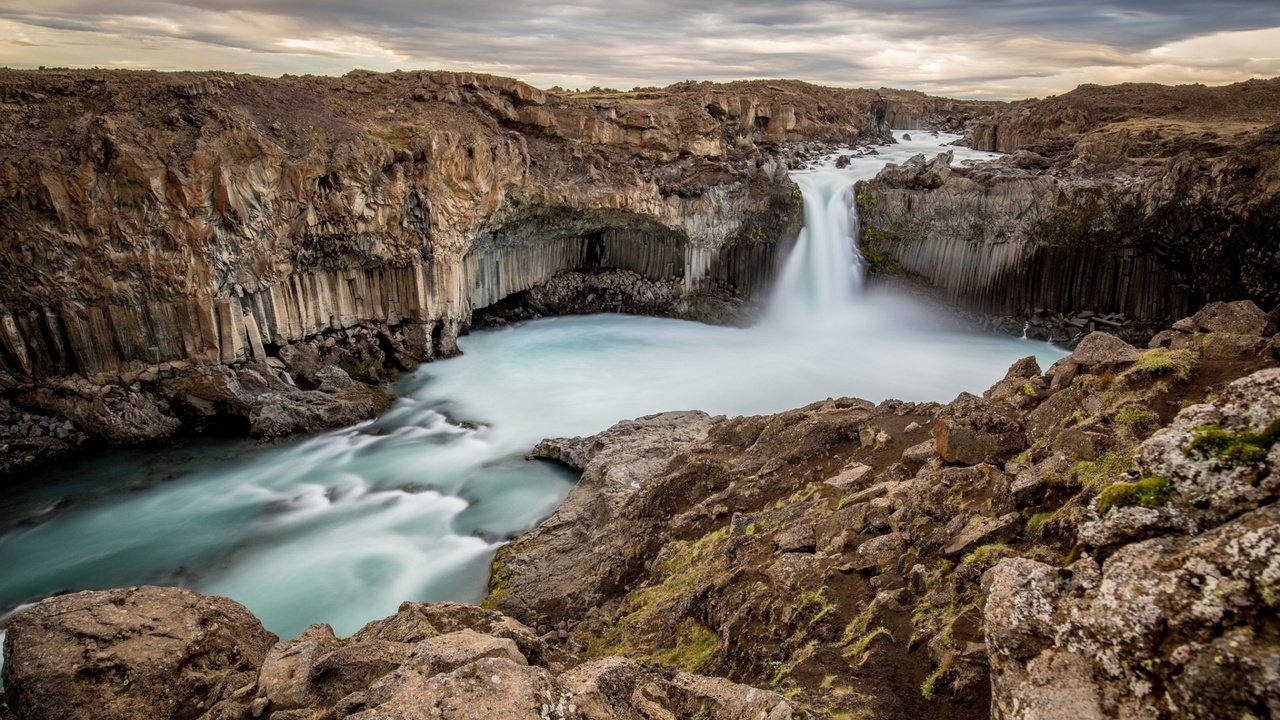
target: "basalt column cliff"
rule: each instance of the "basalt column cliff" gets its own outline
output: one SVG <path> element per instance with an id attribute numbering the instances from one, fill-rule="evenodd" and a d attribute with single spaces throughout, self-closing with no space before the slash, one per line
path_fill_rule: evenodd
<path id="1" fill-rule="evenodd" d="M 348 422 L 386 401 L 350 377 L 376 385 L 395 369 L 456 351 L 455 337 L 470 324 L 473 312 L 556 278 L 564 309 L 612 309 L 728 321 L 761 291 L 798 231 L 802 211 L 780 150 L 785 142 L 885 140 L 890 108 L 919 107 L 915 115 L 931 117 L 957 103 L 886 100 L 879 92 L 825 89 L 794 82 L 679 85 L 649 92 L 549 93 L 510 79 L 458 73 L 353 73 L 341 78 L 261 78 L 223 73 L 0 72 L 0 256 L 7 272 L 0 294 L 0 386 L 15 403 L 4 407 L 11 457 L 46 452 L 89 436 L 133 442 L 219 422 L 266 436 Z"/>
<path id="2" fill-rule="evenodd" d="M 1275 237 L 1280 211 L 1280 79 L 1250 81 L 1224 87 L 1139 85 L 1083 86 L 1062 96 L 1004 106 L 970 126 L 973 147 L 1010 154 L 999 161 L 972 168 L 948 166 L 950 157 L 885 169 L 875 180 L 860 186 L 857 198 L 864 219 L 862 245 L 874 269 L 918 275 L 953 302 L 1002 318 L 1006 330 L 1020 332 L 1028 321 L 1031 335 L 1067 341 L 1092 329 L 1115 330 L 1144 341 L 1155 329 L 1196 309 L 1206 301 L 1249 299 L 1268 309 L 1280 301 L 1280 257 Z M 1089 324 L 1095 314 L 1110 319 Z"/>

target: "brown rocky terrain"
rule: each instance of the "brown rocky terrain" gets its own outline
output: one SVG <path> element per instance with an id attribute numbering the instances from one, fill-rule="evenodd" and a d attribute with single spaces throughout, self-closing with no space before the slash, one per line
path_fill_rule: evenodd
<path id="1" fill-rule="evenodd" d="M 550 518 L 498 551 L 488 604 L 544 632 L 555 646 L 561 625 L 570 629 L 565 650 L 586 657 L 620 654 L 776 690 L 825 718 L 989 717 L 1066 718 L 1087 704 L 1094 717 L 1262 717 L 1275 712 L 1274 556 L 1277 449 L 1280 327 L 1249 302 L 1211 305 L 1141 351 L 1104 332 L 1091 334 L 1067 357 L 1044 372 L 1028 357 L 981 397 L 965 394 L 944 406 L 838 399 L 767 417 L 715 418 L 697 412 L 671 413 L 624 422 L 595 437 L 544 441 L 534 453 L 583 470 L 582 480 Z M 1222 668 L 1202 660 L 1210 648 L 1229 648 Z"/>
<path id="2" fill-rule="evenodd" d="M 342 78 L 258 78 L 220 74 L 0 71 L 0 255 L 9 274 L 0 291 L 0 470 L 16 470 L 82 442 L 143 442 L 200 429 L 273 436 L 351 422 L 386 405 L 381 385 L 399 371 L 450 352 L 471 323 L 602 309 L 736 322 L 767 283 L 797 230 L 799 203 L 784 170 L 824 143 L 883 138 L 889 126 L 969 128 L 975 145 L 1013 153 L 980 168 L 912 161 L 858 187 L 864 249 L 878 271 L 914 274 L 955 302 L 1078 343 L 1073 354 L 1046 370 L 1027 357 L 981 397 L 965 394 L 946 405 L 831 399 L 769 417 L 723 418 L 688 411 L 630 420 L 592 437 L 545 440 L 533 454 L 582 470 L 582 480 L 549 519 L 502 548 L 494 562 L 487 608 L 412 604 L 344 639 L 322 625 L 280 643 L 237 603 L 176 589 L 140 588 L 52 597 L 8 618 L 0 718 L 558 718 L 1268 717 L 1280 713 L 1276 481 L 1280 460 L 1280 322 L 1275 270 L 1280 80 L 1221 88 L 1097 87 L 1011 106 L 960 103 L 893 91 L 840 91 L 780 80 L 571 94 L 545 92 L 508 79 L 455 73 L 354 73 Z M 1156 333 L 1203 298 L 1256 299 L 1214 304 Z"/>
<path id="3" fill-rule="evenodd" d="M 80 593 L 45 600 L 14 618 L 6 641 L 5 694 L 0 697 L 0 717 L 24 720 L 155 720 L 159 718 L 312 720 L 339 718 L 355 720 L 466 720 L 477 718 L 548 720 L 613 720 L 617 718 L 676 718 L 791 720 L 794 708 L 781 696 L 715 678 L 675 672 L 613 656 L 567 668 L 546 658 L 547 648 L 532 630 L 501 614 L 466 605 L 404 603 L 394 616 L 370 623 L 348 638 L 337 638 L 328 625 L 313 625 L 292 640 L 278 642 L 240 605 L 226 598 L 206 597 L 183 589 L 148 587 Z"/>
<path id="4" fill-rule="evenodd" d="M 152 587 L 72 594 L 43 600 L 8 619 L 0 718 L 154 718 L 311 720 L 397 718 L 919 718 L 1265 718 L 1280 712 L 1276 548 L 1280 542 L 1280 321 L 1247 302 L 1213 304 L 1156 336 L 1144 351 L 1106 333 L 1092 333 L 1069 355 L 1044 372 L 1028 357 L 980 397 L 964 393 L 947 405 L 837 399 L 770 416 L 726 418 L 695 412 L 668 413 L 623 422 L 594 437 L 546 440 L 533 453 L 583 470 L 582 479 L 552 517 L 502 548 L 494 562 L 487 608 L 405 603 L 397 613 L 342 639 L 322 624 L 280 643 L 237 603 L 177 589 Z"/>
<path id="5" fill-rule="evenodd" d="M 593 307 L 569 291 L 548 310 L 616 309 L 733 322 L 766 285 L 799 228 L 801 208 L 785 167 L 804 144 L 886 140 L 890 120 L 959 124 L 983 106 L 904 93 L 822 88 L 793 81 L 683 84 L 640 92 L 548 93 L 511 79 L 464 73 L 424 72 L 271 79 L 222 73 L 0 70 L 0 256 L 7 278 L 0 290 L 0 388 L 6 425 L 0 441 L 0 471 L 13 469 L 89 438 L 119 443 L 147 440 L 213 425 L 268 436 L 348 422 L 374 411 L 386 400 L 376 389 L 388 374 L 452 352 L 475 311 L 541 286 L 562 273 L 608 274 L 612 300 Z M 314 376 L 320 366 L 333 366 L 371 387 Z"/>
<path id="6" fill-rule="evenodd" d="M 1004 319 L 1003 329 L 1018 333 L 1029 320 L 1033 336 L 1067 340 L 1086 332 L 1092 316 L 1109 316 L 1109 323 L 1136 341 L 1211 300 L 1251 299 L 1268 308 L 1280 302 L 1280 258 L 1274 238 L 1280 204 L 1280 79 L 1250 81 L 1222 87 L 1138 85 L 1084 86 L 1058 97 L 1022 102 L 1000 108 L 970 125 L 972 146 L 1011 154 L 1000 161 L 970 168 L 916 162 L 889 169 L 859 189 L 864 251 L 878 270 L 916 275 L 951 301 Z"/>

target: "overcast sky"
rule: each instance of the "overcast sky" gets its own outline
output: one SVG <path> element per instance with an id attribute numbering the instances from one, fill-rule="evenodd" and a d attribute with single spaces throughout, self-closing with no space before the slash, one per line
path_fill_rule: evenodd
<path id="1" fill-rule="evenodd" d="M 290 73 L 342 74 L 351 69 L 464 69 L 514 76 L 543 87 L 663 85 L 686 79 L 796 78 L 829 85 L 910 88 L 948 96 L 1018 98 L 1059 93 L 1084 82 L 1144 81 L 1215 84 L 1280 75 L 1280 0 L 988 0 L 769 0 L 678 2 L 666 0 L 359 0 L 1 0 L 0 5 L 0 65 L 232 70 L 267 75 Z"/>

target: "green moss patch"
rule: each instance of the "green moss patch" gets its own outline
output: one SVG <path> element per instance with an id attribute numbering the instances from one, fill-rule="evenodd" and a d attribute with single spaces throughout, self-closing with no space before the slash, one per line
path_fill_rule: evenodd
<path id="1" fill-rule="evenodd" d="M 1125 405 L 1115 412 L 1113 418 L 1116 423 L 1140 429 L 1151 428 L 1159 425 L 1160 417 L 1158 413 L 1142 405 Z"/>
<path id="2" fill-rule="evenodd" d="M 1100 492 L 1097 509 L 1099 513 L 1104 515 L 1113 508 L 1118 508 L 1135 506 L 1147 508 L 1157 508 L 1166 504 L 1172 492 L 1172 485 L 1165 477 L 1154 476 L 1135 482 L 1117 482 Z"/>
<path id="3" fill-rule="evenodd" d="M 1072 466 L 1072 470 L 1083 487 L 1093 490 L 1098 490 L 1107 486 L 1118 476 L 1126 472 L 1132 464 L 1132 458 L 1128 453 L 1115 451 L 1105 453 L 1092 461 L 1078 461 Z"/>
<path id="4" fill-rule="evenodd" d="M 341 397 L 349 400 L 356 401 L 367 399 L 371 402 L 374 414 L 380 415 L 393 403 L 395 398 L 381 386 L 368 385 L 357 382 L 342 392 Z"/>
<path id="5" fill-rule="evenodd" d="M 1124 375 L 1138 375 L 1157 376 L 1170 375 L 1180 380 L 1186 380 L 1192 371 L 1200 361 L 1200 352 L 1193 349 L 1177 349 L 1155 348 L 1144 352 L 1136 362 L 1125 371 Z"/>
<path id="6" fill-rule="evenodd" d="M 714 652 L 719 642 L 719 636 L 713 631 L 692 620 L 686 619 L 678 624 L 674 645 L 654 651 L 651 658 L 659 664 L 666 667 L 695 672 L 704 665 Z"/>
<path id="7" fill-rule="evenodd" d="M 1192 431 L 1192 437 L 1181 446 L 1183 451 L 1194 457 L 1216 459 L 1231 467 L 1264 463 L 1270 449 L 1280 437 L 1280 418 L 1269 424 L 1264 430 L 1257 432 L 1247 429 L 1236 431 L 1229 431 L 1216 424 L 1207 425 L 1196 428 Z"/>
<path id="8" fill-rule="evenodd" d="M 994 565 L 1001 559 L 1018 554 L 1007 545 L 1002 543 L 994 543 L 978 547 L 964 557 L 960 564 L 964 566 L 975 566 L 984 570 Z"/>

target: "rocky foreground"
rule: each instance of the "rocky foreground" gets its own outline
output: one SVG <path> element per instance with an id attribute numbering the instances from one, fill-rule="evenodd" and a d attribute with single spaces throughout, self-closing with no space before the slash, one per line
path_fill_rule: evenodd
<path id="1" fill-rule="evenodd" d="M 72 594 L 45 600 L 9 619 L 0 717 L 30 720 L 60 718 L 322 719 L 511 718 L 1026 718 L 1259 718 L 1280 715 L 1280 505 L 1280 313 L 1265 314 L 1248 301 L 1213 304 L 1156 336 L 1144 351 L 1105 333 L 1092 333 L 1068 356 L 1043 372 L 1027 357 L 982 396 L 963 394 L 948 405 L 832 399 L 774 416 L 727 418 L 682 411 L 625 421 L 594 437 L 544 441 L 534 453 L 583 470 L 582 480 L 549 519 L 499 550 L 485 607 L 407 603 L 396 614 L 340 639 L 325 625 L 280 642 L 237 603 L 173 588 L 141 588 Z"/>

